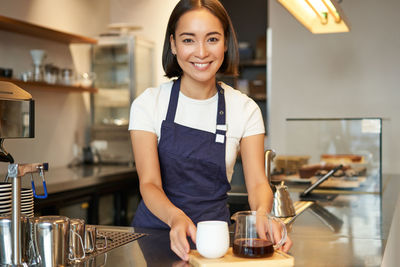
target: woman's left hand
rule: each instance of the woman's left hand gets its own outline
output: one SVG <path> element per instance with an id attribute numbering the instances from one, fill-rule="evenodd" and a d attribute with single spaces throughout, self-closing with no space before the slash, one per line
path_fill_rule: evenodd
<path id="1" fill-rule="evenodd" d="M 281 241 L 282 237 L 282 226 L 279 222 L 274 219 L 271 219 L 264 215 L 261 215 L 256 217 L 256 226 L 257 232 L 260 238 L 268 240 L 267 235 L 268 234 L 273 237 L 274 241 L 274 245 L 275 245 Z M 287 235 L 285 240 L 281 247 L 277 249 L 284 251 L 282 252 L 288 252 L 292 245 L 292 242 L 289 236 Z M 271 228 L 273 229 L 268 229 L 270 228 L 269 226 L 271 222 Z M 270 234 L 270 231 L 272 231 L 272 234 Z"/>

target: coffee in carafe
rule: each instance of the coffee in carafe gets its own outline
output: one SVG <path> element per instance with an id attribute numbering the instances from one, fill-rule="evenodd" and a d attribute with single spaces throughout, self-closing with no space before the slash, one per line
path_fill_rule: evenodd
<path id="1" fill-rule="evenodd" d="M 250 258 L 259 258 L 271 256 L 274 252 L 274 250 L 280 248 L 285 243 L 287 236 L 286 228 L 282 221 L 267 214 L 258 213 L 255 211 L 242 211 L 234 214 L 231 219 L 235 221 L 235 230 L 233 244 L 233 252 L 235 256 Z M 281 231 L 281 240 L 274 240 L 274 231 Z M 275 227 L 279 228 L 274 229 Z"/>
<path id="2" fill-rule="evenodd" d="M 272 242 L 267 240 L 259 239 L 238 239 L 234 241 L 233 246 L 233 253 L 238 256 L 248 258 L 259 258 L 271 256 L 274 252 L 274 247 Z"/>

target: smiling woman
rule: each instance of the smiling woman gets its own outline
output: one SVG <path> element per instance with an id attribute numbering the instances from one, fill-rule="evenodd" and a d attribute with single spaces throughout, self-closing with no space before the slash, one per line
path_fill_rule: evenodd
<path id="1" fill-rule="evenodd" d="M 197 9 L 186 13 L 181 17 L 177 25 L 176 32 L 170 36 L 171 50 L 183 72 L 181 91 L 190 97 L 197 98 L 196 95 L 192 96 L 185 86 L 194 88 L 191 84 L 200 83 L 205 83 L 213 86 L 215 82 L 215 74 L 219 69 L 224 59 L 224 55 L 226 48 L 223 29 L 221 22 L 215 16 L 205 9 Z M 211 91 L 203 97 L 206 99 L 215 94 L 215 91 Z"/>
<path id="2" fill-rule="evenodd" d="M 157 88 L 149 88 L 132 103 L 129 127 L 143 201 L 139 204 L 132 225 L 136 227 L 159 228 L 170 229 L 171 249 L 184 260 L 188 260 L 189 246 L 187 235 L 195 242 L 196 238 L 196 224 L 202 221 L 215 220 L 230 222 L 230 216 L 227 204 L 227 196 L 237 155 L 240 148 L 251 210 L 265 214 L 270 212 L 272 203 L 272 193 L 266 178 L 264 167 L 264 136 L 265 130 L 261 113 L 256 103 L 245 95 L 222 83 L 216 82 L 216 73 L 237 74 L 238 58 L 236 37 L 228 14 L 218 0 L 181 0 L 174 9 L 169 20 L 164 42 L 163 65 L 167 78 L 178 78 Z M 283 249 L 287 251 L 292 243 L 289 238 Z M 274 229 L 274 235 L 280 236 L 280 229 Z M 264 235 L 269 229 L 260 229 Z"/>

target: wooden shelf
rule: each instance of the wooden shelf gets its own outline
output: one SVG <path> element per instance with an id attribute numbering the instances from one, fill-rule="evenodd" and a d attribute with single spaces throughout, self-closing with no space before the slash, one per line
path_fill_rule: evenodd
<path id="1" fill-rule="evenodd" d="M 68 44 L 74 43 L 96 44 L 97 40 L 92 38 L 78 35 L 64 32 L 48 28 L 34 24 L 11 18 L 6 17 L 0 15 L 0 30 L 18 33 L 35 37 Z"/>
<path id="2" fill-rule="evenodd" d="M 50 90 L 54 92 L 60 91 L 63 92 L 75 92 L 80 93 L 84 92 L 93 93 L 99 92 L 97 88 L 89 88 L 77 86 L 70 86 L 58 84 L 51 84 L 43 82 L 39 82 L 31 81 L 26 82 L 19 80 L 0 77 L 0 81 L 5 81 L 13 83 L 25 90 L 35 89 L 42 90 Z"/>

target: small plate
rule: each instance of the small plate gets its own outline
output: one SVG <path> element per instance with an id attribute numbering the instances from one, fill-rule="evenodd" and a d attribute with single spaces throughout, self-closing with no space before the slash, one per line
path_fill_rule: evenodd
<path id="1" fill-rule="evenodd" d="M 6 200 L 10 200 L 9 199 L 11 200 L 11 195 L 10 196 L 6 196 L 0 195 L 0 201 Z"/>
<path id="2" fill-rule="evenodd" d="M 11 212 L 11 208 L 7 209 L 0 209 L 0 214 L 2 214 L 6 213 Z"/>
<path id="3" fill-rule="evenodd" d="M 0 188 L 12 188 L 12 184 L 10 183 L 0 183 Z"/>
<path id="4" fill-rule="evenodd" d="M 12 190 L 11 186 L 10 188 L 0 188 L 0 192 L 11 192 Z"/>
<path id="5" fill-rule="evenodd" d="M 0 206 L 4 205 L 11 204 L 12 200 L 11 202 L 11 199 L 6 200 L 0 201 Z"/>

